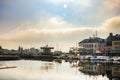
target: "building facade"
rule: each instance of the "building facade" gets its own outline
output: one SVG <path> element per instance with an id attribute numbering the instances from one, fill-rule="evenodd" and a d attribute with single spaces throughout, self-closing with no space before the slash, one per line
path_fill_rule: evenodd
<path id="1" fill-rule="evenodd" d="M 111 55 L 114 56 L 120 56 L 120 40 L 116 41 L 112 41 L 112 46 Z"/>
<path id="2" fill-rule="evenodd" d="M 84 47 L 82 49 L 80 48 L 79 50 L 81 54 L 90 54 L 91 55 L 95 53 L 104 53 L 104 48 L 106 44 L 104 39 L 96 37 L 91 38 L 91 37 L 88 39 L 84 39 L 83 41 L 79 42 L 79 47 Z"/>
<path id="3" fill-rule="evenodd" d="M 107 55 L 112 56 L 120 56 L 120 34 L 113 35 L 113 33 L 110 33 L 106 40 L 106 46 L 105 51 Z"/>

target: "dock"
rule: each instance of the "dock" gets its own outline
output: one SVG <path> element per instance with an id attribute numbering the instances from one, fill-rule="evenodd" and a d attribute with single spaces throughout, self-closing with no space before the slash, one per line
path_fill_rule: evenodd
<path id="1" fill-rule="evenodd" d="M 20 56 L 19 55 L 7 54 L 0 54 L 0 60 L 16 60 L 20 59 Z"/>

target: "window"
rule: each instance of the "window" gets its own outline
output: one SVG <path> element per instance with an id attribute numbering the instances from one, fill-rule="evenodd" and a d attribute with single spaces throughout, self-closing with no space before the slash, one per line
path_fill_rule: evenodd
<path id="1" fill-rule="evenodd" d="M 90 46 L 93 47 L 93 44 Z"/>
<path id="2" fill-rule="evenodd" d="M 90 44 L 88 46 L 90 49 Z"/>
<path id="3" fill-rule="evenodd" d="M 97 69 L 95 66 L 95 71 Z"/>
<path id="4" fill-rule="evenodd" d="M 120 45 L 120 41 L 116 41 L 112 43 L 115 45 Z"/>
<path id="5" fill-rule="evenodd" d="M 120 50 L 120 46 L 115 46 L 114 49 L 116 50 Z"/>
<path id="6" fill-rule="evenodd" d="M 97 47 L 97 45 L 94 46 Z"/>

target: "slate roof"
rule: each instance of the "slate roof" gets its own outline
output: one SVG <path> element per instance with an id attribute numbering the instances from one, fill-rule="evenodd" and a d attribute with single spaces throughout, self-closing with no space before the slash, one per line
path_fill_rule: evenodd
<path id="1" fill-rule="evenodd" d="M 110 35 L 107 37 L 106 42 L 107 47 L 108 46 L 112 46 L 112 41 L 116 41 L 120 40 L 120 34 L 113 35 L 111 32 Z"/>
<path id="2" fill-rule="evenodd" d="M 93 43 L 97 42 L 101 43 L 105 43 L 105 39 L 99 38 L 100 37 L 97 37 L 93 38 L 85 39 L 78 43 Z"/>

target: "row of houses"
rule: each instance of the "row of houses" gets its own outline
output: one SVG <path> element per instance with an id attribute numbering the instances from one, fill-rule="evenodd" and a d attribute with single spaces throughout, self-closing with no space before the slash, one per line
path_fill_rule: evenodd
<path id="1" fill-rule="evenodd" d="M 79 45 L 79 51 L 81 55 L 97 55 L 112 56 L 120 56 L 120 35 L 119 34 L 113 35 L 113 33 L 110 33 L 108 37 L 105 39 L 100 38 L 96 36 L 92 37 L 90 37 L 87 39 L 85 39 L 78 43 Z"/>

